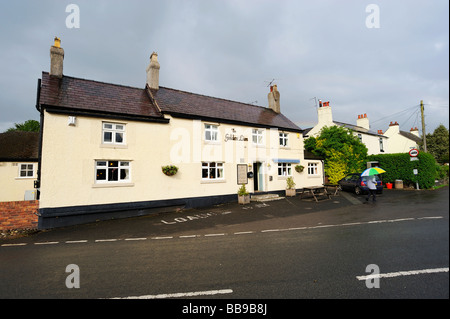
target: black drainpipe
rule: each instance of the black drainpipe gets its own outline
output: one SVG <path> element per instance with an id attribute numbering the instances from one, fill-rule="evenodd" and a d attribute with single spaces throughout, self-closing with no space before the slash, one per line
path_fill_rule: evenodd
<path id="1" fill-rule="evenodd" d="M 34 184 L 34 188 L 38 189 L 37 190 L 37 195 L 36 199 L 38 200 L 40 199 L 40 195 L 41 173 L 41 169 L 42 149 L 43 137 L 44 115 L 43 110 L 40 105 L 41 80 L 42 79 L 38 79 L 37 90 L 36 104 L 36 108 L 40 113 L 40 126 L 39 139 L 38 158 L 38 162 L 37 179 Z"/>

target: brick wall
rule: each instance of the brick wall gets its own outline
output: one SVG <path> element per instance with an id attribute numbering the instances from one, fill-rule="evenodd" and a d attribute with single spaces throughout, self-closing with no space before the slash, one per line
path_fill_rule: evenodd
<path id="1" fill-rule="evenodd" d="M 37 213 L 39 206 L 39 201 L 35 200 L 33 201 L 22 201 L 4 202 L 0 202 L 0 230 L 19 229 L 33 229 L 37 228 L 38 216 L 34 213 Z"/>

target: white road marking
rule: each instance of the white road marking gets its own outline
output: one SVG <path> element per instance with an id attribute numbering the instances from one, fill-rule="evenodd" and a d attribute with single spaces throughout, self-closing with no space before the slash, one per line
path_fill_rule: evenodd
<path id="1" fill-rule="evenodd" d="M 326 228 L 341 226 L 342 226 L 346 225 L 344 224 L 340 225 L 320 225 L 316 226 L 308 227 L 308 229 Z"/>
<path id="2" fill-rule="evenodd" d="M 407 221 L 413 220 L 416 218 L 405 218 L 401 219 L 398 219 L 388 220 L 388 222 L 392 222 Z"/>
<path id="3" fill-rule="evenodd" d="M 448 267 L 446 268 L 442 268 L 428 269 L 418 270 L 404 271 L 394 272 L 382 274 L 374 274 L 363 276 L 357 276 L 355 277 L 359 280 L 364 280 L 378 278 L 389 278 L 401 276 L 405 276 L 422 274 L 439 273 L 445 272 L 449 272 L 449 268 Z"/>
<path id="4" fill-rule="evenodd" d="M 110 298 L 113 299 L 156 299 L 177 298 L 189 297 L 200 296 L 208 296 L 220 294 L 228 294 L 233 293 L 233 290 L 229 289 L 221 289 L 221 290 L 199 291 L 195 292 L 175 293 L 164 294 L 150 295 L 136 296 L 122 297 Z"/>
<path id="5" fill-rule="evenodd" d="M 339 226 L 347 226 L 360 225 L 364 223 L 361 222 L 356 222 L 352 223 L 348 223 L 342 224 Z"/>
<path id="6" fill-rule="evenodd" d="M 308 228 L 309 227 L 296 227 L 292 228 L 288 228 L 288 230 L 294 231 L 295 230 L 304 230 Z"/>
<path id="7" fill-rule="evenodd" d="M 325 228 L 360 225 L 390 223 L 407 221 L 420 220 L 429 220 L 440 219 L 445 218 L 442 216 L 427 216 L 429 217 L 406 218 L 386 220 L 376 220 L 364 222 L 360 222 L 337 224 L 332 224 L 312 226 L 295 227 L 284 229 L 267 229 L 259 231 L 262 233 L 275 232 L 290 231 L 312 229 Z M 2 244 L 0 247 L 5 247 L 24 246 L 28 243 L 18 243 L 16 244 Z M 94 241 L 97 243 L 102 242 L 112 242 L 119 241 L 122 239 L 99 239 Z M 75 240 L 73 241 L 65 241 L 66 244 L 86 243 L 89 240 Z M 213 234 L 206 234 L 202 236 L 209 237 L 222 236 L 229 235 L 226 233 L 217 233 Z M 233 235 L 249 234 L 253 234 L 258 231 L 242 231 L 240 232 L 234 232 Z M 34 245 L 46 245 L 59 244 L 59 242 L 42 242 L 34 243 Z M 183 239 L 188 238 L 194 238 L 201 237 L 201 235 L 182 235 L 178 237 Z M 150 238 L 126 238 L 125 241 L 143 241 Z M 173 236 L 162 236 L 160 237 L 151 237 L 151 239 L 159 240 L 162 239 L 173 239 Z"/>
<path id="8" fill-rule="evenodd" d="M 39 243 L 34 243 L 34 245 L 50 245 L 57 244 L 60 242 L 37 242 Z"/>
<path id="9" fill-rule="evenodd" d="M 256 232 L 253 231 L 245 231 L 241 232 L 236 232 L 233 234 L 237 235 L 246 234 L 252 234 Z"/>
<path id="10" fill-rule="evenodd" d="M 7 247 L 20 246 L 24 246 L 28 244 L 24 243 L 18 243 L 16 244 L 4 244 L 0 245 L 3 247 Z"/>

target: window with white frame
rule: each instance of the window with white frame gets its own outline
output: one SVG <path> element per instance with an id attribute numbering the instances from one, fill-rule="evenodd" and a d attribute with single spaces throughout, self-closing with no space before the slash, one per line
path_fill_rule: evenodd
<path id="1" fill-rule="evenodd" d="M 253 144 L 260 145 L 264 144 L 263 143 L 263 130 L 261 129 L 252 129 L 252 140 Z"/>
<path id="2" fill-rule="evenodd" d="M 100 160 L 99 160 L 97 160 L 96 163 L 95 174 L 96 172 L 96 183 L 111 183 L 126 182 L 130 182 L 131 179 L 130 174 L 131 167 L 129 161 Z"/>
<path id="3" fill-rule="evenodd" d="M 286 133 L 279 133 L 279 145 L 283 147 L 287 147 L 288 145 L 288 134 Z"/>
<path id="4" fill-rule="evenodd" d="M 210 179 L 208 180 L 215 179 L 223 179 L 224 177 L 224 166 L 222 162 L 203 162 L 202 165 L 202 179 Z"/>
<path id="5" fill-rule="evenodd" d="M 316 163 L 308 163 L 308 175 L 319 175 L 318 166 L 318 164 Z"/>
<path id="6" fill-rule="evenodd" d="M 19 178 L 30 178 L 34 177 L 34 164 L 32 163 L 22 163 L 20 164 L 19 165 Z"/>
<path id="7" fill-rule="evenodd" d="M 123 124 L 113 123 L 103 122 L 102 127 L 102 143 L 105 144 L 115 144 L 124 145 L 125 143 L 125 125 Z"/>
<path id="8" fill-rule="evenodd" d="M 291 164 L 289 163 L 278 163 L 278 176 L 292 176 L 292 171 Z"/>
<path id="9" fill-rule="evenodd" d="M 205 141 L 218 141 L 218 127 L 217 125 L 205 124 Z"/>

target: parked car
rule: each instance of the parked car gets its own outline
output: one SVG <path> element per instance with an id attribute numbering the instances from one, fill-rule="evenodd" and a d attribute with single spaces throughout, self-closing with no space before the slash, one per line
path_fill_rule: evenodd
<path id="1" fill-rule="evenodd" d="M 338 182 L 338 184 L 342 190 L 352 191 L 358 195 L 363 194 L 368 192 L 368 188 L 365 182 L 367 180 L 367 176 L 361 177 L 359 173 L 354 173 L 346 176 Z M 374 175 L 377 182 L 377 193 L 380 194 L 383 192 L 383 187 L 381 179 L 378 175 Z"/>

